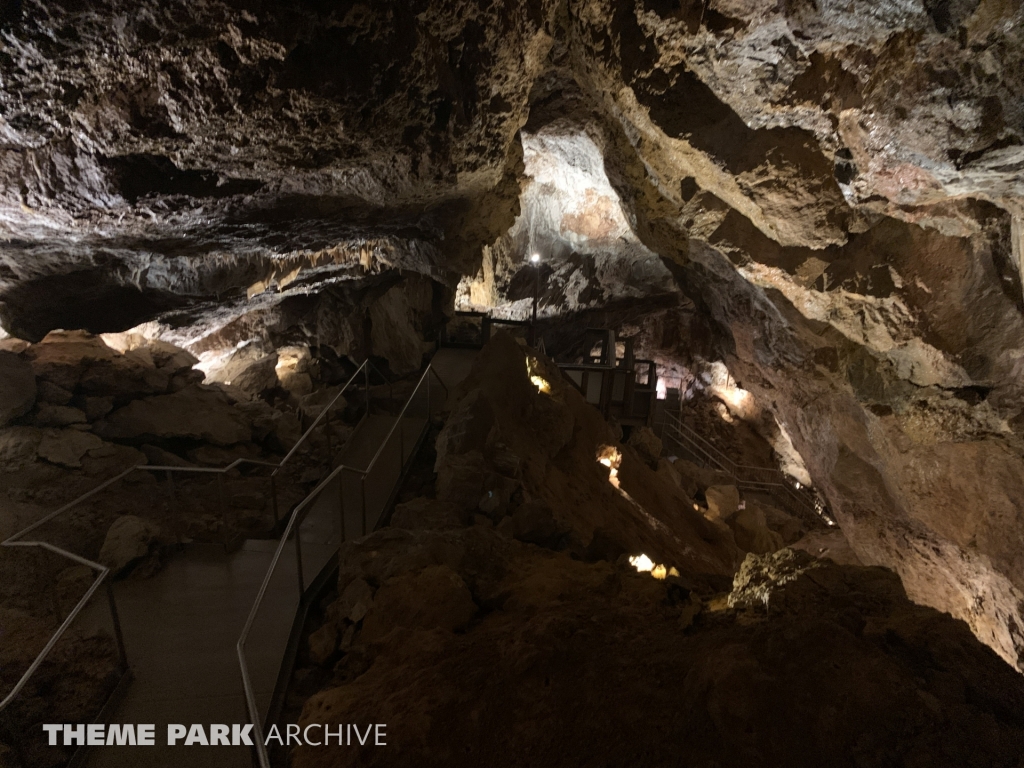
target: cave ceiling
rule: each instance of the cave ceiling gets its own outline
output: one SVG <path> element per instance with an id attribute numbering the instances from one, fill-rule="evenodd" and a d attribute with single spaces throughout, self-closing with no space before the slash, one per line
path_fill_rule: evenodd
<path id="1" fill-rule="evenodd" d="M 389 275 L 419 273 L 446 287 L 453 301 L 524 312 L 531 296 L 522 260 L 536 248 L 546 255 L 542 317 L 628 308 L 662 314 L 643 327 L 646 346 L 664 359 L 718 356 L 785 428 L 861 559 L 895 568 L 913 598 L 954 613 L 1010 662 L 1024 665 L 1024 454 L 1017 434 L 1024 428 L 1024 302 L 1020 278 L 1024 233 L 1024 15 L 1020 0 L 794 0 L 773 4 L 739 0 L 585 0 L 354 2 L 0 0 L 0 321 L 6 333 L 35 341 L 57 326 L 112 332 L 150 321 L 180 329 L 230 323 L 299 296 L 364 289 Z"/>

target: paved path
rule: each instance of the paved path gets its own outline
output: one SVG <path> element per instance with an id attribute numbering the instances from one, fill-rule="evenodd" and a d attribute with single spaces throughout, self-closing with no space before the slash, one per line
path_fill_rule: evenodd
<path id="1" fill-rule="evenodd" d="M 91 749 L 88 765 L 94 768 L 250 768 L 252 756 L 249 747 L 166 747 L 167 723 L 235 724 L 248 722 L 235 646 L 277 546 L 277 540 L 249 540 L 236 552 L 226 553 L 220 545 L 192 544 L 173 556 L 153 578 L 117 582 L 115 592 L 128 656 L 135 678 L 111 723 L 156 723 L 156 747 L 99 747 Z M 345 539 L 361 536 L 374 528 L 426 423 L 425 398 L 396 429 L 396 417 L 371 415 L 365 418 L 336 458 L 335 464 L 362 470 L 371 467 L 368 475 L 346 470 L 323 491 L 300 527 L 303 582 L 307 587 Z M 250 633 L 246 655 L 262 715 L 267 711 L 300 597 L 296 549 L 290 542 L 284 549 Z M 466 377 L 477 354 L 474 350 L 441 349 L 434 357 L 434 367 L 451 391 Z M 105 606 L 98 602 L 92 607 L 93 622 L 105 622 Z"/>

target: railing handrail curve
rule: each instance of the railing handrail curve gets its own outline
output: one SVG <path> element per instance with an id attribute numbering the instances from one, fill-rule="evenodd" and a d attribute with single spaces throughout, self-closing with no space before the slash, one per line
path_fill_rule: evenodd
<path id="1" fill-rule="evenodd" d="M 235 647 L 242 679 L 243 690 L 254 731 L 254 746 L 261 768 L 270 768 L 269 758 L 264 745 L 263 727 L 245 653 L 246 643 L 271 581 L 274 576 L 281 556 L 296 525 L 301 525 L 301 520 L 307 507 L 311 505 L 330 484 L 345 471 L 356 473 L 364 479 L 370 474 L 383 450 L 390 440 L 396 428 L 400 427 L 405 414 L 424 381 L 432 373 L 448 395 L 449 389 L 432 364 L 428 364 L 403 406 L 393 425 L 381 442 L 380 447 L 365 468 L 358 468 L 343 464 L 337 466 L 300 502 L 293 509 L 243 627 Z"/>

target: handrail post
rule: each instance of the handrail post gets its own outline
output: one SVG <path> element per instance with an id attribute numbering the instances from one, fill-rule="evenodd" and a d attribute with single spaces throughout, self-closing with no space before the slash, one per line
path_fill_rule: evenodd
<path id="1" fill-rule="evenodd" d="M 360 481 L 361 489 L 362 522 L 362 534 L 364 537 L 367 533 L 367 514 L 366 491 L 366 474 L 363 474 Z"/>
<path id="2" fill-rule="evenodd" d="M 276 478 L 276 469 L 270 476 L 270 481 L 273 513 L 275 526 L 279 524 L 280 520 L 279 517 L 279 513 Z"/>
<path id="3" fill-rule="evenodd" d="M 305 589 L 304 584 L 303 566 L 302 559 L 300 530 L 301 522 L 295 529 L 296 558 L 299 593 L 300 601 L 304 593 Z"/>
<path id="4" fill-rule="evenodd" d="M 218 483 L 218 493 L 221 506 L 221 513 L 223 522 L 222 535 L 224 545 L 227 549 L 229 543 L 228 536 L 228 527 L 227 523 L 228 513 L 228 506 L 223 472 L 217 473 Z M 183 530 L 187 530 L 185 527 L 184 519 L 182 523 Z"/>
<path id="5" fill-rule="evenodd" d="M 370 412 L 369 374 L 369 366 L 364 366 L 364 398 L 366 415 L 368 416 Z"/>
<path id="6" fill-rule="evenodd" d="M 330 411 L 328 406 L 325 410 L 325 432 L 327 447 L 327 468 L 329 472 L 333 466 L 333 459 L 330 423 Z"/>
<path id="7" fill-rule="evenodd" d="M 105 583 L 109 609 L 111 615 L 118 654 L 122 669 L 127 670 L 128 664 L 122 630 L 116 605 L 116 603 L 111 582 L 109 580 Z"/>
<path id="8" fill-rule="evenodd" d="M 341 542 L 344 543 L 346 540 L 346 525 L 345 516 L 344 493 L 344 470 L 338 475 L 338 500 L 340 519 Z"/>

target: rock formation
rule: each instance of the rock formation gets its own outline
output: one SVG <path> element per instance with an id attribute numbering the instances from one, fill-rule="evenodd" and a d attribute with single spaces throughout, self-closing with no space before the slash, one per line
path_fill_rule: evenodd
<path id="1" fill-rule="evenodd" d="M 961 620 L 1007 663 L 1024 672 L 1024 10 L 1016 0 L 863 0 L 769 4 L 738 0 L 564 0 L 341 3 L 157 2 L 0 1 L 0 457 L 5 482 L 20 471 L 4 528 L 47 496 L 58 473 L 94 479 L 142 458 L 211 464 L 227 455 L 279 450 L 366 359 L 395 378 L 417 372 L 459 310 L 476 309 L 519 320 L 538 312 L 541 337 L 553 358 L 577 355 L 587 327 L 613 327 L 657 366 L 683 417 L 738 462 L 771 462 L 816 492 L 839 528 L 828 533 L 760 498 L 731 499 L 732 477 L 660 453 L 644 434 L 626 437 L 589 411 L 544 357 L 500 341 L 459 396 L 437 446 L 437 496 L 395 511 L 396 521 L 413 526 L 402 546 L 466 537 L 515 565 L 492 580 L 527 578 L 557 562 L 563 578 L 592 586 L 621 579 L 617 557 L 639 547 L 657 564 L 726 579 L 749 551 L 768 556 L 782 544 L 835 558 L 829 574 L 858 573 L 892 598 L 874 613 L 879 628 L 914 614 L 907 647 L 923 648 L 937 615 L 909 606 L 875 567 L 895 571 L 909 600 Z M 442 656 L 487 616 L 494 599 L 458 561 L 418 564 L 449 569 L 401 582 L 401 589 L 436 594 L 451 610 L 433 647 Z M 736 746 L 730 755 L 662 754 L 664 761 L 786 761 L 790 752 L 759 753 L 697 676 L 686 690 Z M 639 606 L 608 609 L 607 622 L 660 622 L 662 586 L 630 580 Z M 863 628 L 841 639 L 859 659 L 897 653 L 890 641 Z M 732 628 L 747 665 L 707 673 L 749 677 L 768 664 L 745 629 Z M 922 724 L 945 694 L 916 684 L 910 723 Z M 319 638 L 322 659 L 354 640 L 341 625 Z M 881 739 L 862 760 L 930 747 Z M 973 695 L 956 688 L 959 722 L 980 722 Z M 793 637 L 829 642 L 839 635 L 800 624 Z M 830 576 L 817 605 L 829 605 L 846 576 Z M 897 698 L 896 672 L 871 695 Z M 379 669 L 366 689 L 375 697 L 391 679 Z M 552 387 L 549 395 L 533 389 L 525 365 Z M 479 611 L 473 617 L 455 578 L 462 579 Z M 600 574 L 566 558 L 605 561 Z M 999 764 L 1010 736 L 984 758 Z M 191 418 L 165 418 L 187 401 Z M 823 710 L 840 721 L 841 696 Z"/>

